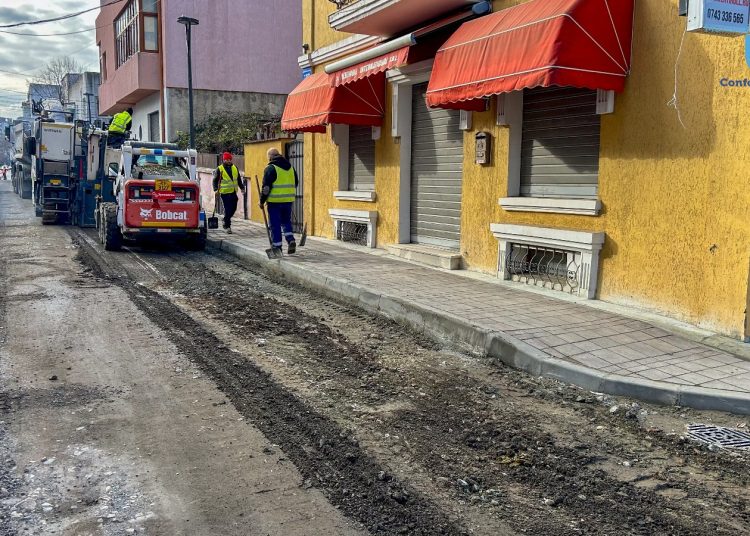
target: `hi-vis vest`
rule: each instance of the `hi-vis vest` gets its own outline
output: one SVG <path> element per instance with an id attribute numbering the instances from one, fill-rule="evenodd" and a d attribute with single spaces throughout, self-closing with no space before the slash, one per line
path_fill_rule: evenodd
<path id="1" fill-rule="evenodd" d="M 290 167 L 287 171 L 275 165 L 274 166 L 276 173 L 276 179 L 273 184 L 268 199 L 268 203 L 291 203 L 295 201 L 296 189 L 294 168 Z"/>
<path id="2" fill-rule="evenodd" d="M 218 168 L 221 175 L 221 180 L 219 190 L 220 194 L 226 194 L 233 193 L 237 190 L 238 186 L 239 171 L 235 165 L 232 165 L 231 169 L 232 173 L 231 178 L 223 164 Z"/>
<path id="3" fill-rule="evenodd" d="M 109 132 L 118 133 L 123 133 L 126 131 L 126 127 L 127 123 L 131 120 L 131 116 L 126 110 L 115 115 L 108 129 Z"/>

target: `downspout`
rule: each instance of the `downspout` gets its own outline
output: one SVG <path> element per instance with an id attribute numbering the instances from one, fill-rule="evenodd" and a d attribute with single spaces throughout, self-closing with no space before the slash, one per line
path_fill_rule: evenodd
<path id="1" fill-rule="evenodd" d="M 316 134 L 312 133 L 310 136 L 311 140 L 311 165 L 310 167 L 312 171 L 311 177 L 312 177 L 310 192 L 311 192 L 310 199 L 311 206 L 310 227 L 312 235 L 317 235 L 315 223 L 316 210 L 315 205 L 315 198 L 316 182 L 315 178 L 316 170 L 315 165 L 316 143 Z M 310 48 L 311 52 L 315 50 L 315 27 L 316 17 L 314 0 L 310 0 L 311 25 Z"/>
<path id="2" fill-rule="evenodd" d="M 167 102 L 166 89 L 165 70 L 164 65 L 166 56 L 166 52 L 164 46 L 165 41 L 164 37 L 165 27 L 163 13 L 163 2 L 158 2 L 158 17 L 160 29 L 159 36 L 159 48 L 161 57 L 160 66 L 160 72 L 161 84 L 160 93 L 161 119 L 160 123 L 161 133 L 161 143 L 169 143 L 168 134 L 167 122 Z"/>
<path id="3" fill-rule="evenodd" d="M 745 324 L 744 335 L 743 339 L 745 343 L 750 343 L 750 264 L 749 262 L 748 274 L 747 295 L 746 299 L 745 318 Z"/>

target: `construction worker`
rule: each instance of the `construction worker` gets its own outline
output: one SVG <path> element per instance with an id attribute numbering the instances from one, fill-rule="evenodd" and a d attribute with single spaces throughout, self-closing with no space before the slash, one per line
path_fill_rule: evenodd
<path id="1" fill-rule="evenodd" d="M 288 244 L 288 253 L 293 254 L 296 250 L 296 243 L 291 222 L 292 210 L 298 184 L 298 177 L 296 171 L 287 159 L 283 157 L 276 148 L 270 148 L 267 153 L 269 163 L 264 172 L 260 204 L 261 209 L 267 203 L 272 239 L 272 247 L 280 251 L 283 245 L 282 238 L 282 230 Z"/>
<path id="2" fill-rule="evenodd" d="M 222 156 L 223 164 L 218 167 L 214 172 L 213 177 L 213 187 L 214 193 L 220 195 L 224 208 L 224 216 L 223 227 L 228 234 L 232 234 L 231 225 L 231 219 L 237 209 L 238 201 L 237 190 L 239 189 L 244 195 L 245 191 L 238 168 L 232 162 L 232 155 L 228 152 L 224 152 Z"/>
<path id="3" fill-rule="evenodd" d="M 108 129 L 107 145 L 114 147 L 120 147 L 126 138 L 126 132 L 130 131 L 132 124 L 132 119 L 133 109 L 129 107 L 127 110 L 120 112 L 113 117 Z"/>

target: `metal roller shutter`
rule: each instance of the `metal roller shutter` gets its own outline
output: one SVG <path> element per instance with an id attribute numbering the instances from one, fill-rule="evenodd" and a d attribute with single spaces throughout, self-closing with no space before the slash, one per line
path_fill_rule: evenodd
<path id="1" fill-rule="evenodd" d="M 413 86 L 412 154 L 411 173 L 411 242 L 430 244 L 459 250 L 460 242 L 460 231 L 463 155 L 463 133 L 460 129 L 459 112 L 455 110 L 429 109 L 426 104 L 426 84 Z"/>
<path id="2" fill-rule="evenodd" d="M 521 166 L 521 195 L 529 197 L 580 198 L 597 198 L 598 185 L 600 135 L 600 116 L 596 114 L 596 91 L 584 89 L 556 87 L 524 91 Z"/>
<path id="3" fill-rule="evenodd" d="M 359 126 L 351 125 L 349 128 L 349 190 L 362 191 L 372 191 L 375 187 L 375 142 L 372 138 L 372 127 L 368 126 Z"/>

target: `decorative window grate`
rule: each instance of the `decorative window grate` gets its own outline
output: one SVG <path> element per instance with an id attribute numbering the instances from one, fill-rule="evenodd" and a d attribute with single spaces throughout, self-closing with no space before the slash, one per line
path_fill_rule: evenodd
<path id="1" fill-rule="evenodd" d="M 341 241 L 363 246 L 368 246 L 368 226 L 366 223 L 362 223 L 346 221 L 340 221 L 338 226 L 336 239 Z"/>
<path id="2" fill-rule="evenodd" d="M 354 3 L 359 0 L 329 0 L 330 2 L 335 4 L 337 8 L 337 9 L 341 9 L 349 5 Z"/>
<path id="3" fill-rule="evenodd" d="M 511 280 L 551 289 L 572 293 L 576 293 L 581 285 L 581 267 L 579 255 L 571 251 L 520 244 L 511 244 L 506 253 L 505 264 L 505 269 Z"/>

